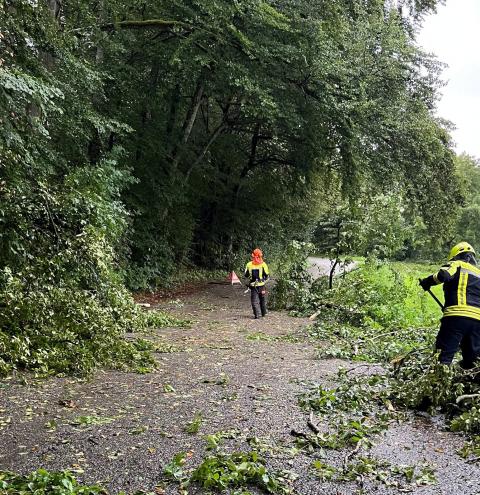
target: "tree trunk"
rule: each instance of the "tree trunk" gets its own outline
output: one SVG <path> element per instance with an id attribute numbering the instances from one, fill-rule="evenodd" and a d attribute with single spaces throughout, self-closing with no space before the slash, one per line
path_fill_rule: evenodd
<path id="1" fill-rule="evenodd" d="M 250 150 L 249 159 L 247 163 L 243 168 L 240 174 L 238 182 L 234 188 L 233 193 L 233 200 L 232 209 L 236 210 L 238 203 L 243 179 L 247 176 L 248 172 L 255 167 L 256 157 L 258 147 L 261 125 L 260 123 L 257 123 L 254 130 L 251 141 L 251 146 Z"/>
<path id="2" fill-rule="evenodd" d="M 172 94 L 170 98 L 170 103 L 169 116 L 167 120 L 166 128 L 167 146 L 175 138 L 173 137 L 178 108 L 180 101 L 180 87 L 177 83 L 172 91 Z"/>
<path id="3" fill-rule="evenodd" d="M 101 43 L 97 45 L 96 50 L 95 60 L 97 65 L 101 65 L 103 63 L 104 57 L 104 50 L 102 45 Z M 105 7 L 104 0 L 99 0 L 98 9 L 98 15 L 102 22 L 105 14 Z"/>
<path id="4" fill-rule="evenodd" d="M 260 123 L 257 123 L 254 130 L 251 141 L 251 146 L 250 150 L 249 159 L 247 163 L 243 168 L 240 174 L 239 179 L 233 190 L 232 211 L 234 215 L 238 207 L 238 201 L 239 201 L 242 184 L 243 179 L 247 176 L 248 172 L 255 167 L 256 157 L 258 147 L 261 125 Z M 229 236 L 228 251 L 231 256 L 233 253 L 233 233 Z"/>
<path id="5" fill-rule="evenodd" d="M 201 76 L 197 83 L 195 91 L 182 128 L 183 133 L 181 141 L 174 149 L 172 158 L 172 168 L 171 166 L 172 175 L 177 169 L 183 152 L 185 147 L 188 142 L 195 123 L 202 100 L 204 91 L 203 77 Z"/>
<path id="6" fill-rule="evenodd" d="M 141 113 L 141 126 L 137 134 L 137 145 L 135 154 L 135 158 L 137 161 L 141 159 L 142 155 L 142 140 L 146 130 L 147 124 L 152 119 L 150 103 L 156 91 L 159 79 L 160 67 L 158 60 L 154 60 L 151 67 L 149 81 L 147 90 L 145 92 L 145 96 Z"/>
<path id="7" fill-rule="evenodd" d="M 50 11 L 52 15 L 55 19 L 58 19 L 61 9 L 61 1 L 59 0 L 47 0 L 47 4 Z"/>
<path id="8" fill-rule="evenodd" d="M 197 82 L 195 91 L 189 108 L 186 115 L 182 128 L 182 137 L 180 143 L 177 143 L 172 153 L 172 161 L 167 180 L 173 185 L 175 181 L 175 174 L 178 168 L 181 159 L 190 138 L 194 125 L 196 121 L 203 98 L 204 90 L 203 74 L 201 74 Z M 165 220 L 169 212 L 169 206 L 166 205 L 160 217 L 162 221 Z"/>
<path id="9" fill-rule="evenodd" d="M 337 232 L 336 245 L 336 257 L 333 265 L 330 271 L 329 278 L 329 289 L 333 289 L 333 279 L 336 267 L 340 262 L 340 251 L 339 247 L 340 239 L 340 235 L 342 226 L 341 222 L 336 225 Z"/>
<path id="10" fill-rule="evenodd" d="M 333 287 L 333 279 L 335 271 L 336 268 L 339 262 L 339 260 L 340 259 L 336 258 L 332 267 L 329 274 L 329 289 L 332 289 Z"/>
<path id="11" fill-rule="evenodd" d="M 196 167 L 204 158 L 210 147 L 216 140 L 220 135 L 226 128 L 226 124 L 222 122 L 213 133 L 208 141 L 195 161 L 191 164 L 186 173 L 185 178 L 185 183 L 188 183 L 190 176 L 192 172 Z"/>

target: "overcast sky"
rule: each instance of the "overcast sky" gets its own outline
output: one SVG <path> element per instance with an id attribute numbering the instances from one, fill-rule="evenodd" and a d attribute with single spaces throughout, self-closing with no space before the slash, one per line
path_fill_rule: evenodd
<path id="1" fill-rule="evenodd" d="M 456 151 L 460 153 L 464 151 L 480 159 L 480 0 L 447 0 L 446 5 L 438 7 L 438 14 L 427 17 L 417 39 L 419 44 L 428 52 L 434 52 L 440 61 L 447 63 L 449 67 L 443 72 L 442 79 L 448 82 L 447 86 L 442 89 L 443 96 L 438 105 L 438 114 L 454 123 L 457 128 L 453 133 L 453 137 L 456 143 Z"/>

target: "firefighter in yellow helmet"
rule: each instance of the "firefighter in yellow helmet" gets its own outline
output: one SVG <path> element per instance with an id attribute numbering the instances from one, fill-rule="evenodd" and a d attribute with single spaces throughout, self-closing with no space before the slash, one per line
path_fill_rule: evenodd
<path id="1" fill-rule="evenodd" d="M 460 364 L 465 369 L 473 369 L 475 360 L 480 356 L 480 269 L 476 267 L 475 251 L 469 243 L 461 242 L 453 247 L 450 252 L 447 263 L 441 267 L 437 273 L 419 281 L 424 290 L 429 290 L 433 285 L 443 284 L 445 303 L 439 332 L 436 339 L 436 347 L 440 352 L 439 361 L 444 364 L 451 364 L 455 354 L 460 347 L 463 359 Z"/>
<path id="2" fill-rule="evenodd" d="M 247 263 L 244 274 L 247 279 L 251 294 L 251 302 L 255 320 L 258 319 L 260 315 L 264 318 L 267 314 L 266 303 L 267 294 L 265 284 L 269 276 L 269 270 L 268 266 L 263 259 L 263 252 L 258 248 L 253 250 L 251 257 L 251 261 Z"/>

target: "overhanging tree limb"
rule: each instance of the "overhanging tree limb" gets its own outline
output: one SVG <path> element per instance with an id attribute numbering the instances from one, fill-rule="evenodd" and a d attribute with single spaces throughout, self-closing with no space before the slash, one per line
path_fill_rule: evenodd
<path id="1" fill-rule="evenodd" d="M 176 27 L 183 27 L 192 28 L 187 24 L 180 21 L 169 20 L 159 19 L 149 19 L 147 20 L 127 20 L 110 23 L 102 25 L 101 29 L 105 31 L 111 30 L 124 29 L 142 29 L 153 28 L 157 29 L 161 31 L 168 31 L 173 29 Z"/>

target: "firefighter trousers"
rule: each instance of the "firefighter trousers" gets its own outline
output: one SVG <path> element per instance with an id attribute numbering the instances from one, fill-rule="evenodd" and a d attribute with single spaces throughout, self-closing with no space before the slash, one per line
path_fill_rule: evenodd
<path id="1" fill-rule="evenodd" d="M 465 317 L 455 316 L 450 316 L 442 318 L 440 329 L 436 341 L 436 348 L 441 351 L 439 358 L 440 362 L 444 364 L 451 364 L 455 354 L 460 348 L 462 353 L 462 362 L 459 364 L 465 369 L 471 369 L 474 365 L 475 360 L 480 357 L 480 320 Z"/>
<path id="2" fill-rule="evenodd" d="M 255 318 L 259 318 L 260 316 L 264 316 L 267 314 L 266 303 L 267 294 L 265 286 L 258 287 L 250 287 L 251 295 L 251 302 L 253 311 Z"/>

